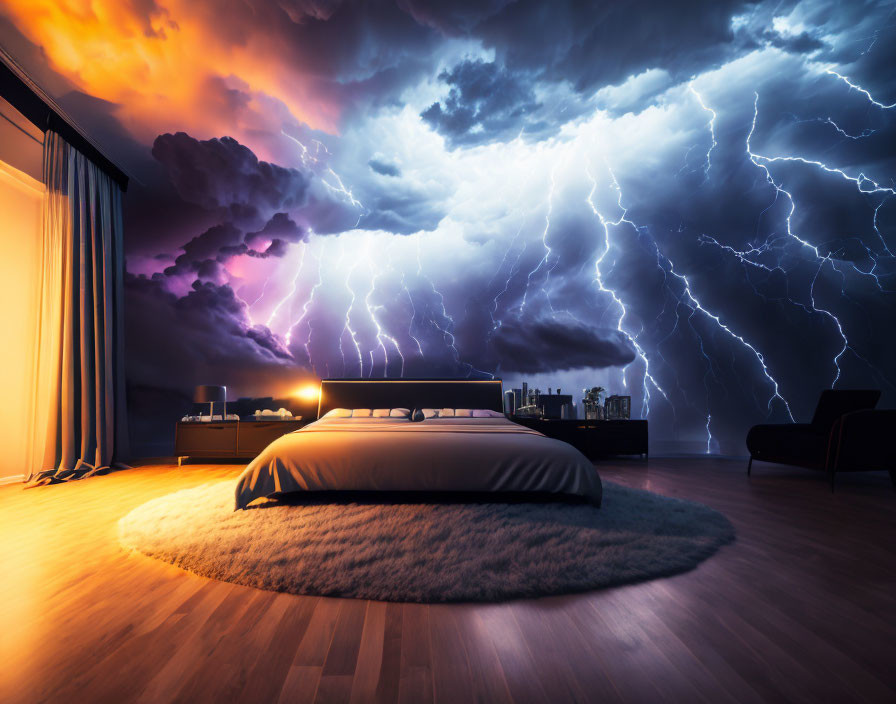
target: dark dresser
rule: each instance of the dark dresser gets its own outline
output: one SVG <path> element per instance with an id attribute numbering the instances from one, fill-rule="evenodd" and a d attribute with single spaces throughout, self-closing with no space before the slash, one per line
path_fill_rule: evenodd
<path id="1" fill-rule="evenodd" d="M 212 422 L 178 422 L 176 426 L 175 451 L 180 466 L 185 459 L 195 458 L 212 459 L 250 459 L 255 457 L 270 443 L 281 436 L 299 429 L 311 421 L 298 418 L 286 420 L 240 420 Z"/>
<path id="2" fill-rule="evenodd" d="M 549 437 L 567 442 L 574 446 L 590 459 L 614 455 L 641 455 L 646 458 L 648 454 L 648 420 L 572 420 L 548 419 L 513 416 L 511 420 L 526 427 L 536 430 Z"/>

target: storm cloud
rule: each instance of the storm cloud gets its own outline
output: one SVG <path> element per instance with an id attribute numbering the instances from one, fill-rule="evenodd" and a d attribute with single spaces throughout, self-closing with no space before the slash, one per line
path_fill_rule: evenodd
<path id="1" fill-rule="evenodd" d="M 807 419 L 822 388 L 859 386 L 883 389 L 882 406 L 896 402 L 896 369 L 891 352 L 896 282 L 896 72 L 891 9 L 885 3 L 745 0 L 613 3 L 401 0 L 389 2 L 184 3 L 173 0 L 164 9 L 147 3 L 118 3 L 115 8 L 153 36 L 129 37 L 136 58 L 104 82 L 76 73 L 55 77 L 66 89 L 65 108 L 115 142 L 136 173 L 127 204 L 129 279 L 129 375 L 142 387 L 189 389 L 195 383 L 227 382 L 266 396 L 296 376 L 502 376 L 508 386 L 527 378 L 543 386 L 599 386 L 632 396 L 633 414 L 650 418 L 652 439 L 676 441 L 685 450 L 742 453 L 745 429 L 755 422 Z M 69 64 L 40 29 L 15 16 L 25 60 Z M 171 56 L 189 55 L 185 37 L 203 37 L 203 49 L 175 74 L 167 70 Z M 72 31 L 95 30 L 93 17 L 71 15 Z"/>
<path id="2" fill-rule="evenodd" d="M 533 374 L 582 368 L 598 368 L 627 365 L 635 360 L 635 351 L 631 343 L 618 331 L 594 329 L 581 324 L 570 323 L 549 319 L 541 319 L 522 323 L 518 321 L 505 322 L 491 339 L 502 367 L 505 371 Z"/>
<path id="3" fill-rule="evenodd" d="M 277 241 L 283 243 L 290 243 L 294 244 L 308 239 L 308 232 L 292 220 L 287 213 L 281 212 L 274 214 L 260 231 L 247 233 L 245 237 L 245 243 L 251 247 L 257 243 Z"/>
<path id="4" fill-rule="evenodd" d="M 420 114 L 424 120 L 447 137 L 450 144 L 455 145 L 484 142 L 504 138 L 518 131 L 525 118 L 539 107 L 530 83 L 525 76 L 515 75 L 494 63 L 479 61 L 465 61 L 440 74 L 439 78 L 451 88 L 444 103 L 435 103 Z"/>
<path id="5" fill-rule="evenodd" d="M 172 182 L 180 195 L 186 200 L 208 209 L 223 208 L 250 213 L 259 208 L 282 211 L 300 208 L 307 200 L 308 178 L 297 170 L 283 167 L 259 160 L 249 148 L 228 137 L 205 140 L 197 140 L 184 133 L 159 135 L 153 144 L 152 155 L 166 168 Z"/>

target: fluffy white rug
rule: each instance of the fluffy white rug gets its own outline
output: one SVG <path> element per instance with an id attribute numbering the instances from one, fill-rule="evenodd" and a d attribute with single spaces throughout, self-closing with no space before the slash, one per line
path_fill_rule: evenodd
<path id="1" fill-rule="evenodd" d="M 582 591 L 682 572 L 692 568 L 734 537 L 734 529 L 724 516 L 706 506 L 604 482 L 603 507 L 565 503 L 350 503 L 316 502 L 285 505 L 271 502 L 249 510 L 234 512 L 234 482 L 226 481 L 182 491 L 147 502 L 119 520 L 121 544 L 204 576 L 277 591 L 395 601 L 488 601 Z"/>

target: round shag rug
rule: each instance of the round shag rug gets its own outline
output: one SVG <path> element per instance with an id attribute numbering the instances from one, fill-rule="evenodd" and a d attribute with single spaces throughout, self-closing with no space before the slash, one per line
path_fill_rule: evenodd
<path id="1" fill-rule="evenodd" d="M 270 590 L 306 594 L 411 602 L 490 601 L 584 591 L 679 573 L 692 568 L 734 538 L 734 529 L 725 517 L 707 506 L 605 482 L 602 507 L 565 503 L 353 503 L 313 502 L 284 504 L 272 502 L 234 513 L 234 482 L 226 481 L 181 491 L 144 503 L 119 521 L 120 544 L 204 576 Z"/>

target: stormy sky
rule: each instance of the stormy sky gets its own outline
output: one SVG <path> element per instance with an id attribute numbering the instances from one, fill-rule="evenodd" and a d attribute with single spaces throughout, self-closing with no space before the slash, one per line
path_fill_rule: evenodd
<path id="1" fill-rule="evenodd" d="M 305 379 L 332 376 L 499 376 L 512 386 L 521 382 L 573 391 L 596 384 L 633 397 L 633 415 L 648 418 L 657 447 L 742 454 L 745 432 L 753 423 L 809 419 L 821 388 L 880 387 L 884 406 L 896 403 L 896 259 L 896 5 L 892 2 L 506 2 L 340 2 L 336 0 L 100 0 L 78 10 L 47 0 L 7 0 L 0 9 L 0 42 L 132 177 L 126 200 L 128 378 L 134 388 L 187 392 L 197 383 L 227 383 L 233 396 L 281 394 Z"/>

